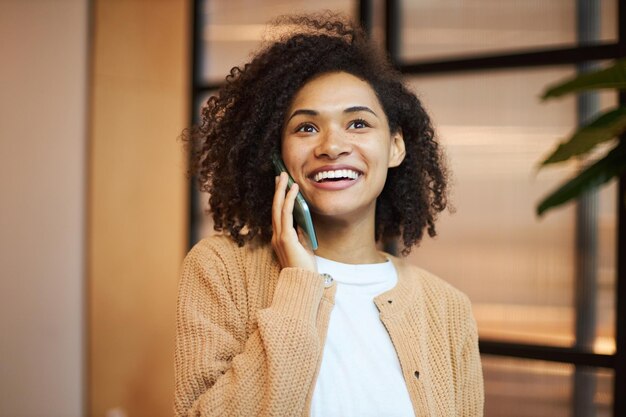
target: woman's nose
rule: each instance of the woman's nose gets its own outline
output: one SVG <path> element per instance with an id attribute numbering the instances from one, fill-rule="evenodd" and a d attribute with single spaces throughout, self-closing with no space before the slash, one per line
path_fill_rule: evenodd
<path id="1" fill-rule="evenodd" d="M 333 129 L 329 129 L 324 135 L 320 135 L 320 141 L 316 147 L 315 154 L 318 157 L 326 157 L 332 159 L 336 159 L 343 155 L 348 155 L 352 150 L 352 146 L 347 137 L 343 133 Z"/>

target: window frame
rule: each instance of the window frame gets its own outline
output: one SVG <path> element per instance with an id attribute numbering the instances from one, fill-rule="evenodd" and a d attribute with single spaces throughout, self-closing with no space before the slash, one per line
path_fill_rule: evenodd
<path id="1" fill-rule="evenodd" d="M 406 61 L 399 60 L 399 48 L 401 25 L 401 0 L 382 0 L 384 4 L 384 43 L 393 62 L 404 75 L 413 76 L 459 73 L 469 71 L 476 72 L 498 69 L 527 68 L 579 64 L 592 61 L 626 58 L 626 5 L 617 0 L 617 42 L 607 42 L 575 47 L 535 48 L 513 53 L 474 54 L 443 59 Z M 617 236 L 615 308 L 615 339 L 616 349 L 614 354 L 598 354 L 575 348 L 515 343 L 481 339 L 479 343 L 481 354 L 539 360 L 612 369 L 614 373 L 613 386 L 613 416 L 626 415 L 626 363 L 626 204 L 626 172 L 618 178 L 617 219 Z M 220 88 L 221 83 L 207 83 L 202 79 L 203 45 L 202 41 L 204 8 L 205 0 L 193 0 L 191 9 L 191 34 L 190 121 L 192 126 L 198 122 L 197 110 L 200 98 Z M 198 208 L 199 197 L 193 177 L 189 182 L 189 233 L 188 244 L 190 249 L 198 240 L 202 214 Z M 374 0 L 357 0 L 355 5 L 358 18 L 363 28 L 371 33 L 374 15 Z M 620 92 L 619 105 L 626 106 L 626 92 Z M 625 134 L 619 140 L 626 140 Z"/>

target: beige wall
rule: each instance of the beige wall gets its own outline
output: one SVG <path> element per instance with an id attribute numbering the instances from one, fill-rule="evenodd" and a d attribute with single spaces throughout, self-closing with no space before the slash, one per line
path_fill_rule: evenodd
<path id="1" fill-rule="evenodd" d="M 0 416 L 72 417 L 81 415 L 83 406 L 84 342 L 83 320 L 84 266 L 85 173 L 88 30 L 88 9 L 86 0 L 31 1 L 3 0 L 0 4 L 0 150 Z"/>
<path id="2" fill-rule="evenodd" d="M 167 416 L 172 415 L 173 375 L 173 348 L 176 290 L 179 267 L 186 248 L 186 204 L 185 159 L 178 137 L 187 123 L 188 25 L 188 1 L 95 0 L 94 13 L 93 74 L 92 78 L 89 216 L 89 400 L 90 415 Z"/>
<path id="3" fill-rule="evenodd" d="M 0 0 L 0 179 L 0 416 L 167 416 L 172 415 L 174 315 L 178 269 L 186 248 L 186 184 L 184 174 L 185 159 L 177 138 L 187 121 L 187 1 L 101 1 L 71 0 Z"/>

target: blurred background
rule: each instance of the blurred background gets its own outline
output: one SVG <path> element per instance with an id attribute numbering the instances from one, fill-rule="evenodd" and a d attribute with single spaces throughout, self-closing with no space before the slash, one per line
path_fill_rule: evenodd
<path id="1" fill-rule="evenodd" d="M 626 416 L 626 345 L 624 338 L 625 273 L 617 267 L 625 245 L 618 242 L 618 184 L 614 181 L 592 194 L 537 218 L 534 207 L 541 198 L 581 168 L 577 161 L 537 172 L 538 162 L 583 121 L 621 100 L 613 91 L 540 103 L 539 96 L 549 84 L 626 54 L 626 21 L 618 0 L 288 0 L 91 0 L 0 0 L 0 332 L 0 416 L 171 416 L 173 400 L 173 345 L 177 283 L 180 264 L 190 246 L 213 231 L 206 209 L 207 197 L 192 190 L 185 176 L 186 156 L 178 137 L 233 66 L 245 63 L 263 38 L 267 22 L 279 14 L 335 10 L 360 21 L 401 70 L 433 118 L 453 175 L 453 212 L 441 215 L 436 239 L 426 239 L 410 254 L 410 261 L 432 271 L 470 295 L 479 327 L 486 393 L 486 416 Z"/>

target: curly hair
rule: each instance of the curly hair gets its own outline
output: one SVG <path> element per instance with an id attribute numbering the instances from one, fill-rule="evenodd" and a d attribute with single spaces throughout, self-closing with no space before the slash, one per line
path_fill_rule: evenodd
<path id="1" fill-rule="evenodd" d="M 200 124 L 182 135 L 191 151 L 190 174 L 196 176 L 200 189 L 210 194 L 209 203 L 217 231 L 225 232 L 241 246 L 256 238 L 268 243 L 272 236 L 271 205 L 274 192 L 274 171 L 270 161 L 272 153 L 280 150 L 284 118 L 294 96 L 305 83 L 318 75 L 333 72 L 346 72 L 367 81 L 376 94 L 388 119 L 391 133 L 402 132 L 406 149 L 406 158 L 398 167 L 389 169 L 385 187 L 376 201 L 375 240 L 401 238 L 404 256 L 422 239 L 425 229 L 431 237 L 436 236 L 435 219 L 447 206 L 447 174 L 430 119 L 418 98 L 404 86 L 401 75 L 362 30 L 345 19 L 327 14 L 319 15 L 282 16 L 273 22 L 278 29 L 288 27 L 289 31 L 260 50 L 243 68 L 234 66 L 218 93 L 210 98 L 202 110 Z"/>

